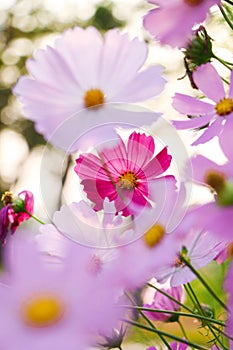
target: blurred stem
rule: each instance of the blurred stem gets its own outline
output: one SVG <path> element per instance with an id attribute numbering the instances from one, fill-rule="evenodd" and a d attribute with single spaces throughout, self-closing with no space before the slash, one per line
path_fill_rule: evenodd
<path id="1" fill-rule="evenodd" d="M 190 292 L 188 293 L 190 297 L 190 294 L 191 292 L 191 294 L 193 297 L 194 306 L 199 310 L 200 314 L 202 314 L 204 316 L 205 314 L 201 305 L 190 283 L 187 283 L 187 287 L 189 287 L 185 290 L 188 291 L 188 288 Z M 228 350 L 224 345 L 220 339 L 219 340 L 219 335 L 217 335 L 213 329 L 212 325 L 207 322 L 205 322 L 207 323 L 202 325 L 207 326 L 214 337 L 217 343 L 218 342 L 223 349 Z M 222 330 L 218 329 L 217 329 L 219 333 Z"/>
<path id="2" fill-rule="evenodd" d="M 219 4 L 219 8 L 225 20 L 231 29 L 233 30 L 233 25 L 227 15 L 225 11 L 224 11 L 222 6 L 220 5 Z"/>
<path id="3" fill-rule="evenodd" d="M 162 294 L 166 296 L 171 300 L 175 302 L 182 307 L 188 311 L 192 313 L 193 313 L 193 310 L 188 307 L 179 301 L 174 298 L 169 294 L 161 290 L 153 285 L 149 283 L 147 283 L 147 285 L 153 288 Z"/>
<path id="4" fill-rule="evenodd" d="M 229 65 L 233 65 L 233 63 L 227 62 L 224 60 L 220 58 L 214 54 L 213 53 L 213 58 L 215 58 L 217 60 L 227 68 L 230 70 L 232 70 L 232 67 L 229 67 Z"/>
<path id="5" fill-rule="evenodd" d="M 149 318 L 139 309 L 139 313 L 151 327 L 155 330 L 157 330 L 156 328 Z M 164 338 L 162 334 L 158 334 L 158 335 L 162 341 L 168 348 L 170 350 L 172 350 L 171 346 L 169 344 L 165 338 Z M 134 299 L 130 294 L 131 293 L 125 292 L 125 294 L 134 305 L 137 306 L 137 304 Z"/>
<path id="6" fill-rule="evenodd" d="M 179 318 L 177 321 L 178 325 L 179 324 L 181 331 L 186 339 L 188 339 L 188 337 L 184 328 Z"/>
<path id="7" fill-rule="evenodd" d="M 126 306 L 126 308 L 134 308 L 138 310 L 154 312 L 159 313 L 167 313 L 173 315 L 181 316 L 199 319 L 200 320 L 207 321 L 212 323 L 217 324 L 224 327 L 225 325 L 225 323 L 217 319 L 210 318 L 202 315 L 197 314 L 193 312 L 192 313 L 188 313 L 176 311 L 160 309 L 156 309 L 143 307 L 135 306 Z"/>
<path id="8" fill-rule="evenodd" d="M 178 337 L 178 336 L 162 331 L 157 329 L 151 328 L 147 326 L 134 321 L 126 320 L 128 319 L 123 319 L 123 321 L 133 326 L 135 326 L 139 328 L 153 332 L 159 335 L 159 334 L 174 340 L 188 345 L 196 349 L 201 350 L 207 350 L 209 349 L 198 344 L 192 342 L 186 339 Z"/>
<path id="9" fill-rule="evenodd" d="M 233 1 L 229 0 L 223 0 L 226 2 L 231 5 L 233 5 Z"/>
<path id="10" fill-rule="evenodd" d="M 25 213 L 26 213 L 32 218 L 36 221 L 39 222 L 39 223 L 44 225 L 46 223 L 44 222 L 37 217 L 26 210 L 25 209 Z"/>
<path id="11" fill-rule="evenodd" d="M 190 263 L 189 261 L 185 259 L 186 258 L 182 256 L 181 259 L 184 264 L 194 273 L 199 280 L 205 287 L 208 291 L 218 302 L 225 310 L 227 310 L 227 306 L 225 304 L 217 295 L 208 284 L 205 280 L 199 273 Z"/>

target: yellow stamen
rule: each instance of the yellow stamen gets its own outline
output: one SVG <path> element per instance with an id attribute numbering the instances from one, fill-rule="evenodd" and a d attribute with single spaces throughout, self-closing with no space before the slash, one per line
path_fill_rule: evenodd
<path id="1" fill-rule="evenodd" d="M 6 205 L 11 204 L 13 199 L 13 193 L 9 191 L 7 191 L 2 195 L 1 200 L 5 206 Z"/>
<path id="2" fill-rule="evenodd" d="M 208 171 L 205 176 L 204 179 L 205 183 L 211 187 L 216 193 L 218 193 L 223 189 L 224 189 L 226 182 L 225 175 L 222 173 L 214 170 L 212 171 Z"/>
<path id="3" fill-rule="evenodd" d="M 229 98 L 223 98 L 216 104 L 215 109 L 218 115 L 221 116 L 225 116 L 233 112 L 233 99 Z"/>
<path id="4" fill-rule="evenodd" d="M 24 321 L 27 325 L 34 327 L 46 327 L 54 324 L 58 322 L 62 317 L 64 313 L 64 306 L 59 299 L 53 296 L 44 295 L 46 296 L 41 296 L 35 297 L 23 303 L 22 308 L 22 313 Z"/>
<path id="5" fill-rule="evenodd" d="M 84 100 L 84 104 L 86 108 L 93 107 L 97 107 L 103 104 L 104 104 L 105 100 L 103 92 L 99 89 L 90 89 L 85 93 Z"/>
<path id="6" fill-rule="evenodd" d="M 129 190 L 129 191 L 137 187 L 137 183 L 138 179 L 135 173 L 130 171 L 123 173 L 122 175 L 118 177 L 117 185 L 121 188 L 124 189 Z"/>
<path id="7" fill-rule="evenodd" d="M 163 238 L 165 234 L 165 229 L 162 225 L 158 224 L 157 224 L 153 226 L 145 233 L 144 238 L 144 240 L 146 244 L 149 248 L 152 248 L 156 246 Z"/>
<path id="8" fill-rule="evenodd" d="M 204 2 L 204 0 L 184 0 L 184 3 L 191 6 L 197 6 Z"/>

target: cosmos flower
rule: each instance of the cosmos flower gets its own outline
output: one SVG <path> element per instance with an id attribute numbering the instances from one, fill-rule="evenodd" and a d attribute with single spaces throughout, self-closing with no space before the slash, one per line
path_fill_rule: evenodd
<path id="1" fill-rule="evenodd" d="M 151 287 L 146 288 L 150 289 L 152 294 L 152 298 L 145 303 L 147 297 L 146 294 L 148 293 L 147 289 L 144 293 L 143 300 L 144 301 L 143 308 L 156 309 L 174 311 L 180 310 L 180 305 L 163 294 Z M 164 313 L 149 311 L 143 310 L 144 314 L 150 319 L 154 321 L 172 322 L 177 321 L 178 318 L 177 315 L 173 315 Z M 182 300 L 184 295 L 184 291 L 182 286 L 166 288 L 161 286 L 157 286 L 160 290 L 165 292 L 175 299 L 179 302 L 183 301 Z M 153 281 L 150 281 L 150 284 L 153 284 Z"/>
<path id="2" fill-rule="evenodd" d="M 202 23 L 206 18 L 210 7 L 216 4 L 220 4 L 220 0 L 171 0 L 167 1 L 161 0 L 148 0 L 148 2 L 159 6 L 159 7 L 151 10 L 144 18 L 144 27 L 156 38 L 164 45 L 167 44 L 175 47 L 182 48 L 186 47 L 188 40 L 191 35 L 193 26 L 196 24 Z"/>
<path id="3" fill-rule="evenodd" d="M 52 349 L 65 350 L 87 349 L 92 343 L 97 332 L 104 334 L 111 330 L 118 318 L 120 308 L 113 308 L 115 293 L 103 280 L 96 280 L 93 290 L 93 279 L 87 268 L 88 257 L 80 245 L 70 244 L 67 254 L 62 264 L 48 264 L 38 251 L 34 240 L 28 240 L 22 237 L 13 236 L 10 247 L 5 253 L 4 259 L 6 272 L 1 277 L 0 293 L 1 315 L 0 342 L 4 348 L 13 350 L 34 348 L 36 350 Z M 32 232 L 28 232 L 26 236 L 32 236 Z"/>
<path id="4" fill-rule="evenodd" d="M 13 234 L 21 223 L 26 220 L 28 220 L 31 216 L 27 213 L 33 214 L 34 200 L 33 194 L 29 191 L 23 191 L 18 194 L 18 196 L 14 198 L 12 192 L 5 192 L 2 197 L 2 202 L 4 203 L 4 207 L 0 211 L 0 240 L 2 244 L 5 244 L 8 233 Z"/>
<path id="5" fill-rule="evenodd" d="M 167 153 L 167 147 L 163 148 L 157 155 L 154 155 L 155 149 L 154 137 L 134 132 L 129 137 L 126 145 L 120 137 L 118 143 L 115 147 L 103 149 L 101 153 L 97 156 L 91 153 L 85 153 L 80 155 L 76 162 L 75 170 L 81 179 L 87 196 L 91 201 L 95 203 L 94 210 L 99 210 L 103 208 L 103 201 L 106 196 L 111 201 L 115 201 L 115 205 L 118 212 L 122 211 L 123 215 L 126 216 L 135 213 L 133 206 L 134 204 L 141 207 L 150 206 L 149 202 L 150 198 L 149 183 L 157 180 L 159 176 L 165 172 L 170 165 L 172 157 Z"/>
<path id="6" fill-rule="evenodd" d="M 233 125 L 233 72 L 232 70 L 230 84 L 228 94 L 225 93 L 223 83 L 215 68 L 209 63 L 199 66 L 196 71 L 193 72 L 193 77 L 194 81 L 197 86 L 211 102 L 206 102 L 187 95 L 176 93 L 173 99 L 173 107 L 179 112 L 193 117 L 183 121 L 173 121 L 173 125 L 178 129 L 193 129 L 205 127 L 205 129 L 201 136 L 197 138 L 197 140 L 191 144 L 196 145 L 210 141 L 214 136 L 218 136 L 220 138 L 225 138 L 224 133 L 229 127 L 232 131 Z"/>
<path id="7" fill-rule="evenodd" d="M 152 66 L 144 70 L 140 71 L 147 57 L 147 45 L 136 38 L 131 41 L 128 34 L 122 34 L 117 30 L 110 30 L 102 36 L 93 26 L 86 29 L 76 27 L 67 30 L 55 41 L 54 48 L 48 47 L 44 50 L 38 50 L 35 54 L 34 58 L 27 61 L 27 66 L 30 76 L 24 76 L 20 78 L 14 89 L 14 93 L 18 95 L 23 107 L 25 117 L 35 122 L 36 130 L 43 135 L 49 142 L 70 151 L 75 148 L 74 144 L 84 134 L 91 129 L 107 123 L 131 123 L 138 126 L 149 125 L 157 118 L 155 113 L 140 114 L 128 111 L 124 113 L 111 107 L 111 103 L 132 103 L 146 100 L 160 93 L 163 89 L 165 81 L 161 76 L 162 70 L 161 66 Z M 98 132 L 94 133 L 98 140 L 102 140 L 109 135 L 109 131 L 115 127 L 111 125 L 107 134 Z"/>

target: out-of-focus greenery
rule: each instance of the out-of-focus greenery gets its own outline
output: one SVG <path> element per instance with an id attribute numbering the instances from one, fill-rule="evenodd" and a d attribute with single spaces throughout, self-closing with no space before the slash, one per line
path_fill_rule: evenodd
<path id="1" fill-rule="evenodd" d="M 66 21 L 60 20 L 42 6 L 42 2 L 38 1 L 24 0 L 17 0 L 11 8 L 6 10 L 0 10 L 0 127 L 1 131 L 6 128 L 16 131 L 25 138 L 30 149 L 45 142 L 42 136 L 35 132 L 33 122 L 24 119 L 20 112 L 19 104 L 16 98 L 12 93 L 11 90 L 19 77 L 26 73 L 25 62 L 27 58 L 32 56 L 34 50 L 46 36 L 53 35 L 61 32 L 65 29 L 77 25 L 84 27 L 92 25 L 103 32 L 116 27 L 123 27 L 126 23 L 114 17 L 113 12 L 114 3 L 109 2 L 101 2 L 96 5 L 95 12 L 93 16 L 85 21 L 80 19 L 78 12 L 76 17 Z M 1 194 L 6 190 L 10 188 L 12 184 L 6 179 L 2 179 L 0 175 L 0 188 Z M 1 148 L 0 152 L 4 152 Z"/>

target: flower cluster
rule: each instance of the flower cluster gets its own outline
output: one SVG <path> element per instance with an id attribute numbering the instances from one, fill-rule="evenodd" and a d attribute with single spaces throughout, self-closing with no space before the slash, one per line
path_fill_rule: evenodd
<path id="1" fill-rule="evenodd" d="M 3 267 L 0 276 L 0 305 L 1 311 L 0 348 L 13 350 L 30 349 L 84 350 L 94 346 L 107 349 L 122 348 L 130 327 L 135 326 L 158 335 L 165 348 L 185 350 L 189 346 L 196 349 L 206 349 L 205 344 L 211 344 L 212 349 L 232 349 L 233 331 L 232 247 L 233 201 L 233 71 L 230 63 L 218 58 L 213 52 L 212 41 L 203 24 L 215 8 L 226 16 L 223 1 L 218 0 L 150 0 L 151 5 L 158 5 L 144 16 L 144 26 L 159 42 L 182 50 L 185 54 L 185 67 L 196 96 L 199 91 L 202 98 L 176 93 L 171 106 L 181 114 L 180 119 L 171 121 L 174 135 L 177 129 L 194 129 L 199 136 L 191 145 L 205 144 L 217 136 L 226 163 L 220 164 L 199 154 L 192 156 L 179 170 L 177 156 L 158 131 L 153 131 L 152 124 L 163 117 L 158 111 L 150 111 L 136 104 L 158 96 L 164 90 L 165 80 L 162 67 L 158 65 L 143 68 L 149 51 L 146 43 L 114 29 L 102 34 L 92 27 L 67 29 L 55 42 L 54 46 L 38 51 L 26 64 L 28 75 L 20 77 L 13 90 L 21 103 L 24 117 L 33 121 L 36 129 L 52 146 L 61 148 L 73 159 L 72 170 L 81 186 L 84 200 L 63 204 L 52 216 L 51 222 L 45 223 L 35 217 L 33 211 L 34 198 L 32 192 L 24 191 L 14 198 L 11 192 L 6 192 L 2 198 L 4 206 L 0 211 L 0 238 L 2 245 Z M 228 302 L 213 288 L 199 270 L 214 261 L 229 267 L 224 282 Z M 187 188 L 190 182 L 208 190 L 211 199 L 205 204 L 190 204 Z M 191 339 L 184 318 L 195 318 L 194 324 L 204 329 L 205 337 L 201 344 Z M 193 289 L 195 278 L 213 300 L 208 306 Z M 160 323 L 176 322 L 183 333 L 174 335 L 166 332 Z M 223 79 L 211 61 L 219 59 L 232 73 Z M 42 224 L 37 229 L 21 228 L 12 236 L 20 224 L 32 217 Z M 157 350 L 153 341 L 147 350 Z M 202 24 L 198 31 L 193 27 Z"/>

